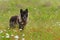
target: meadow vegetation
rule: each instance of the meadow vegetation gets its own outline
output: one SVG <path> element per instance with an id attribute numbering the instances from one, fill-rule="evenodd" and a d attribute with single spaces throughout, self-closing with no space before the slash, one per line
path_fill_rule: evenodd
<path id="1" fill-rule="evenodd" d="M 60 0 L 0 0 L 0 40 L 15 40 L 16 38 L 15 37 L 16 35 L 18 39 L 16 40 L 23 40 L 23 38 L 26 40 L 60 40 Z M 28 8 L 29 12 L 29 15 L 27 25 L 25 27 L 23 31 L 19 31 L 18 26 L 16 27 L 18 28 L 10 29 L 9 28 L 9 20 L 11 16 L 18 15 L 21 13 L 19 12 L 21 8 L 24 9 Z"/>

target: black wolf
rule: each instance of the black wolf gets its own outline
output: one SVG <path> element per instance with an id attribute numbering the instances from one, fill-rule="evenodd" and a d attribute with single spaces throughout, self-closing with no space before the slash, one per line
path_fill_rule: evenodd
<path id="1" fill-rule="evenodd" d="M 9 21 L 10 28 L 14 28 L 16 23 L 17 24 L 19 25 L 19 29 L 22 29 L 23 31 L 25 24 L 26 26 L 28 15 L 28 9 L 22 10 L 24 9 L 20 9 L 20 13 L 18 17 L 18 15 L 14 16 L 11 17 Z"/>

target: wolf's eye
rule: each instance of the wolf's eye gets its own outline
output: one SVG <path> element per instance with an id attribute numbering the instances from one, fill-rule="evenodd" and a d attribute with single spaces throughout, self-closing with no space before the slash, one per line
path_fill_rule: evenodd
<path id="1" fill-rule="evenodd" d="M 22 12 L 21 16 L 25 15 L 23 14 Z"/>

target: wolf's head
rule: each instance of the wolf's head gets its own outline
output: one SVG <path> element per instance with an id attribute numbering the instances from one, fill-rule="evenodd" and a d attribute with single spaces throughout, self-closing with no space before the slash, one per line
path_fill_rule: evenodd
<path id="1" fill-rule="evenodd" d="M 27 21 L 28 13 L 28 9 L 22 10 L 21 8 L 20 10 L 21 18 L 23 21 Z"/>

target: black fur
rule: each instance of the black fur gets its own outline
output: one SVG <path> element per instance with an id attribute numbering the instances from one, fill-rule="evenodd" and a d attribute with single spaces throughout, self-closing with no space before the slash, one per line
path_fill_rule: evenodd
<path id="1" fill-rule="evenodd" d="M 28 14 L 28 9 L 22 10 L 21 8 L 20 10 L 20 15 L 18 16 L 12 16 L 9 21 L 10 28 L 14 28 L 16 23 L 17 24 L 19 25 L 19 29 L 24 29 L 25 24 L 26 26 Z"/>

